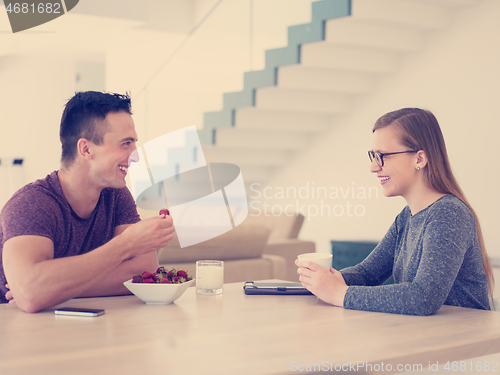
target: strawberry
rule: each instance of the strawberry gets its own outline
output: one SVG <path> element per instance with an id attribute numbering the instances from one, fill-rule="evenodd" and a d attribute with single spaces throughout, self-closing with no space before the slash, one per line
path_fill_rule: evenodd
<path id="1" fill-rule="evenodd" d="M 180 279 L 181 281 L 181 277 L 179 276 L 174 276 L 173 278 L 172 276 L 172 281 L 175 283 L 179 282 Z"/>
<path id="2" fill-rule="evenodd" d="M 169 210 L 167 209 L 162 209 L 159 211 L 159 215 L 169 215 Z"/>
<path id="3" fill-rule="evenodd" d="M 132 282 L 135 283 L 142 283 L 142 279 L 143 280 L 141 276 L 139 275 L 135 276 L 133 276 L 133 278 Z"/>
<path id="4" fill-rule="evenodd" d="M 151 273 L 146 271 L 139 275 L 133 276 L 132 283 L 161 283 L 165 284 L 182 283 L 189 281 L 193 279 L 193 277 L 189 276 L 186 271 L 182 270 L 177 271 L 174 269 L 168 271 L 163 267 L 159 267 L 155 273 Z"/>

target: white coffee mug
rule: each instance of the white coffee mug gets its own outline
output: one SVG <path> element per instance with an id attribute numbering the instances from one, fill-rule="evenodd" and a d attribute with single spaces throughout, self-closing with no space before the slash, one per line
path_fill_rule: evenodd
<path id="1" fill-rule="evenodd" d="M 299 262 L 300 261 L 309 261 L 320 265 L 325 268 L 325 269 L 330 270 L 332 262 L 332 254 L 328 253 L 304 253 L 306 254 L 302 254 L 298 255 Z"/>

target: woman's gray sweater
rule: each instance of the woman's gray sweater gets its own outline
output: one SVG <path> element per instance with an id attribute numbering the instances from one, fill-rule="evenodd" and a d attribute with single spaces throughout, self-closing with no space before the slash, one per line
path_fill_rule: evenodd
<path id="1" fill-rule="evenodd" d="M 428 207 L 412 216 L 408 206 L 401 211 L 383 239 L 365 260 L 358 265 L 340 270 L 348 287 L 344 302 L 344 308 L 369 311 L 417 315 L 432 315 L 444 304 L 456 306 L 490 310 L 486 275 L 483 268 L 483 259 L 477 236 L 474 216 L 464 203 L 453 195 L 446 195 L 439 199 Z M 393 274 L 395 285 L 381 285 Z"/>

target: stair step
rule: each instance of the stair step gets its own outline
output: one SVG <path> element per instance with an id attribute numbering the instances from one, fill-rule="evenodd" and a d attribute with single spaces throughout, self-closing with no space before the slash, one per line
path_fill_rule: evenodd
<path id="1" fill-rule="evenodd" d="M 325 41 L 328 45 L 341 46 L 355 46 L 376 48 L 393 51 L 410 52 L 422 49 L 424 45 L 424 33 L 417 30 L 407 28 L 399 26 L 385 25 L 373 23 L 365 20 L 360 21 L 353 18 L 343 18 L 341 19 L 326 21 L 325 34 Z"/>
<path id="2" fill-rule="evenodd" d="M 205 160 L 209 163 L 232 163 L 241 167 L 251 165 L 249 166 L 270 167 L 268 166 L 276 167 L 285 165 L 289 162 L 291 155 L 291 151 L 284 150 L 260 149 L 247 149 L 225 148 L 218 146 L 208 145 L 203 147 L 203 151 L 205 156 Z"/>
<path id="3" fill-rule="evenodd" d="M 233 128 L 222 128 L 216 130 L 216 144 L 222 148 L 245 149 L 257 149 L 280 150 L 300 150 L 306 148 L 309 143 L 309 136 L 301 133 L 287 133 L 276 131 L 250 130 L 245 129 Z"/>
<path id="4" fill-rule="evenodd" d="M 268 87 L 264 88 L 260 88 L 256 90 L 256 108 L 269 109 L 288 110 L 304 112 L 313 112 L 325 114 L 342 114 L 348 112 L 351 107 L 350 98 L 345 95 L 334 93 L 315 91 L 310 91 L 295 89 L 285 89 L 277 87 Z"/>
<path id="5" fill-rule="evenodd" d="M 329 130 L 335 117 L 349 112 L 358 96 L 369 94 L 376 89 L 376 83 L 384 76 L 396 72 L 408 54 L 425 48 L 428 32 L 449 29 L 456 11 L 465 6 L 477 5 L 480 0 L 362 0 L 313 2 L 313 23 L 288 27 L 288 46 L 266 51 L 266 69 L 244 73 L 244 90 L 225 94 L 223 111 L 205 114 L 205 138 L 215 141 L 215 145 L 203 146 L 207 162 L 228 162 L 240 166 L 247 190 L 255 183 L 264 183 L 289 162 L 292 157 L 307 147 L 324 132 Z M 331 15 L 333 19 L 321 18 L 326 14 Z M 343 17 L 351 12 L 351 16 Z"/>
<path id="6" fill-rule="evenodd" d="M 235 123 L 237 128 L 246 129 L 276 131 L 296 132 L 315 133 L 327 131 L 330 127 L 331 116 L 327 114 L 309 113 L 293 111 L 281 111 L 277 110 L 261 109 L 253 107 L 240 108 L 235 111 Z"/>
<path id="7" fill-rule="evenodd" d="M 442 1 L 430 0 L 427 2 L 415 0 L 411 1 L 395 0 L 353 0 L 352 5 L 352 19 L 374 21 L 385 24 L 402 25 L 422 30 L 442 30 L 449 26 L 451 21 L 449 10 L 445 8 Z"/>
<path id="8" fill-rule="evenodd" d="M 333 46 L 329 45 L 324 42 L 319 42 L 302 45 L 301 65 L 308 67 L 314 67 L 365 73 L 368 74 L 384 74 L 391 73 L 397 70 L 399 66 L 399 54 L 395 52 L 383 51 L 369 48 L 338 46 Z"/>
<path id="9" fill-rule="evenodd" d="M 305 67 L 301 65 L 291 65 L 278 68 L 278 87 L 282 88 L 301 89 L 317 91 L 326 91 L 342 93 L 357 94 L 366 94 L 374 91 L 374 81 L 371 76 L 358 73 L 353 73 L 323 68 L 319 68 Z"/>

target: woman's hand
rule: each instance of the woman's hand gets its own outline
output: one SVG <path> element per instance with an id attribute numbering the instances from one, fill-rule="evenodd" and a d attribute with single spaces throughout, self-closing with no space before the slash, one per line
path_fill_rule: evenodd
<path id="1" fill-rule="evenodd" d="M 294 263 L 299 267 L 297 271 L 299 275 L 299 279 L 304 287 L 325 302 L 337 306 L 343 307 L 344 298 L 348 287 L 345 282 L 341 273 L 333 268 L 328 271 L 323 267 L 315 263 L 307 261 L 300 261 L 297 259 Z"/>

